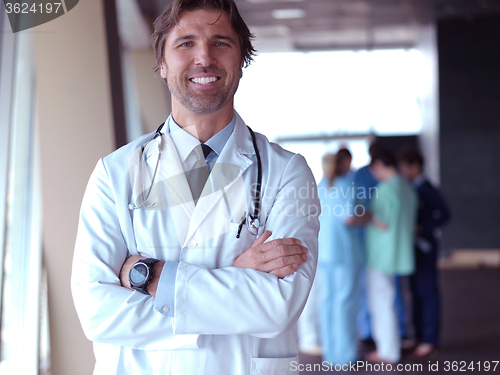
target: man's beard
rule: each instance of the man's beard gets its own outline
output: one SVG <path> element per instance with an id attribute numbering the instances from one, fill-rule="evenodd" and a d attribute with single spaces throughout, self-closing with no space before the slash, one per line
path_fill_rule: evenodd
<path id="1" fill-rule="evenodd" d="M 230 86 L 225 85 L 215 92 L 211 93 L 195 94 L 189 87 L 189 82 L 187 85 L 179 84 L 179 81 L 171 78 L 169 74 L 167 74 L 167 84 L 172 95 L 186 108 L 192 112 L 200 114 L 206 114 L 213 113 L 224 107 L 226 105 L 231 101 L 238 87 L 238 82 Z M 204 68 L 202 73 L 212 73 L 223 79 L 228 76 L 217 69 Z M 192 72 L 190 75 L 194 75 Z"/>

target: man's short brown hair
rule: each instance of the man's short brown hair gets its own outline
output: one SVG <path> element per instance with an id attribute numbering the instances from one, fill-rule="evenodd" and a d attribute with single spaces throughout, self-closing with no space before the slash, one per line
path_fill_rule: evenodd
<path id="1" fill-rule="evenodd" d="M 154 31 L 151 38 L 156 62 L 156 70 L 159 70 L 164 61 L 165 43 L 169 32 L 174 26 L 178 24 L 181 13 L 185 11 L 193 11 L 198 9 L 211 10 L 215 10 L 227 13 L 232 27 L 238 36 L 240 44 L 242 62 L 246 68 L 253 60 L 252 56 L 255 55 L 255 50 L 250 40 L 254 37 L 251 33 L 248 27 L 240 15 L 233 0 L 174 0 L 153 23 Z"/>

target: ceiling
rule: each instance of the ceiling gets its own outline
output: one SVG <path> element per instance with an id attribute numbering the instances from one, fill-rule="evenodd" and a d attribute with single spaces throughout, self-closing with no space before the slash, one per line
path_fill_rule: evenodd
<path id="1" fill-rule="evenodd" d="M 428 26 L 433 24 L 436 19 L 450 17 L 463 17 L 473 20 L 475 16 L 490 13 L 500 13 L 500 0 L 235 0 L 241 14 L 256 36 L 255 46 L 260 51 L 318 50 L 411 47 L 417 42 L 422 31 Z M 149 25 L 171 0 L 136 0 Z M 279 18 L 288 15 L 300 18 Z"/>

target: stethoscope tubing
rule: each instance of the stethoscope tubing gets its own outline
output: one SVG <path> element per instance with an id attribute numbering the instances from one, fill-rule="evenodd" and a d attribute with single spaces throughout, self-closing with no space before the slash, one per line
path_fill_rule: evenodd
<path id="1" fill-rule="evenodd" d="M 262 178 L 262 165 L 254 131 L 248 126 L 247 127 L 251 134 L 254 149 L 256 156 L 258 166 L 257 173 L 257 185 L 255 191 L 254 210 L 254 214 L 251 216 L 254 221 L 258 217 L 260 209 L 260 202 Z"/>
<path id="2" fill-rule="evenodd" d="M 247 127 L 250 132 L 257 161 L 257 184 L 255 190 L 255 197 L 253 201 L 254 205 L 254 213 L 248 215 L 251 220 L 248 221 L 245 212 L 242 218 L 237 233 L 236 238 L 240 237 L 242 226 L 246 223 L 249 231 L 255 235 L 259 226 L 259 222 L 258 218 L 260 210 L 262 178 L 262 163 L 257 144 L 255 133 L 248 125 Z M 160 137 L 159 151 L 158 158 L 153 175 L 151 184 L 145 198 L 144 195 L 144 189 L 142 189 L 142 196 L 143 200 L 141 204 L 137 206 L 131 203 L 129 205 L 129 209 L 132 210 L 139 209 L 143 207 L 149 208 L 154 206 L 155 202 L 148 205 L 146 203 L 152 191 L 162 153 L 162 143 L 163 143 L 161 131 L 165 123 L 162 123 L 156 131 L 152 139 L 145 144 L 142 148 L 141 157 L 140 177 L 142 182 L 142 159 L 144 156 L 144 150 L 148 143 L 159 137 Z"/>

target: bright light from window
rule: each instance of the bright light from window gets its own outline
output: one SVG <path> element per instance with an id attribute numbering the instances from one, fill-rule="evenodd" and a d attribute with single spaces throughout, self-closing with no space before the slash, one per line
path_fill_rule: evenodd
<path id="1" fill-rule="evenodd" d="M 235 108 L 249 126 L 273 140 L 278 137 L 311 135 L 322 136 L 372 133 L 376 135 L 404 135 L 417 134 L 422 130 L 418 99 L 423 79 L 421 71 L 421 54 L 416 50 L 395 50 L 311 52 L 307 53 L 292 52 L 288 53 L 262 53 L 255 57 L 255 62 L 244 70 L 240 86 L 235 97 Z M 320 159 L 324 152 L 337 150 L 340 145 L 351 145 L 360 151 L 356 154 L 353 149 L 353 167 L 359 167 L 368 161 L 367 142 L 324 142 L 307 144 L 301 143 L 284 143 L 284 147 L 305 156 L 317 178 L 321 176 Z"/>
<path id="2" fill-rule="evenodd" d="M 416 50 L 377 50 L 356 52 L 352 51 L 300 53 L 263 53 L 255 57 L 255 62 L 244 70 L 244 74 L 235 98 L 235 108 L 249 125 L 273 139 L 279 136 L 305 134 L 354 134 L 372 131 L 376 134 L 417 134 L 421 128 L 421 123 L 418 102 L 418 94 L 421 78 L 419 67 L 420 55 Z"/>
<path id="3" fill-rule="evenodd" d="M 272 11 L 272 14 L 273 18 L 278 19 L 293 19 L 304 18 L 305 16 L 305 11 L 302 9 L 298 8 L 296 9 L 277 9 Z"/>

